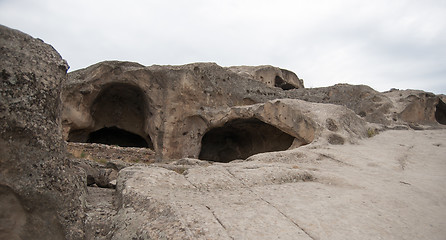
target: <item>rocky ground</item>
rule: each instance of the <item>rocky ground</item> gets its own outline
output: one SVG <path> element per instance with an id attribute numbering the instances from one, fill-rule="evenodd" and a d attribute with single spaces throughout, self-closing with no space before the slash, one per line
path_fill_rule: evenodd
<path id="1" fill-rule="evenodd" d="M 94 187 L 88 187 L 87 212 L 88 239 L 120 239 L 124 236 L 143 239 L 347 239 L 443 239 L 446 234 L 446 187 L 442 183 L 446 181 L 446 163 L 444 157 L 446 153 L 446 130 L 388 130 L 370 138 L 364 139 L 355 144 L 336 145 L 322 144 L 312 144 L 293 150 L 255 155 L 247 160 L 228 163 L 211 163 L 186 158 L 168 165 L 184 167 L 184 171 L 178 171 L 161 164 L 136 164 L 120 171 L 117 190 Z"/>

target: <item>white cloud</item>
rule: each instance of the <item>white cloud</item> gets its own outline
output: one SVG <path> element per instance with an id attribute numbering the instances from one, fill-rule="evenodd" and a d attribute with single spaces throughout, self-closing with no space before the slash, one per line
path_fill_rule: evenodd
<path id="1" fill-rule="evenodd" d="M 416 88 L 446 94 L 446 2 L 432 0 L 420 1 L 400 0 L 390 1 L 378 0 L 372 1 L 334 0 L 296 1 L 286 0 L 268 1 L 230 0 L 226 1 L 208 0 L 181 1 L 177 0 L 131 0 L 127 1 L 103 0 L 85 0 L 71 1 L 49 0 L 34 1 L 28 0 L 1 0 L 0 5 L 0 19 L 1 23 L 43 39 L 55 47 L 74 69 L 85 67 L 99 61 L 112 59 L 136 61 L 146 65 L 157 64 L 182 64 L 199 61 L 213 61 L 225 66 L 270 64 L 292 70 L 305 80 L 306 85 L 314 87 L 331 85 L 341 82 L 356 84 L 366 84 L 381 91 L 391 88 Z"/>

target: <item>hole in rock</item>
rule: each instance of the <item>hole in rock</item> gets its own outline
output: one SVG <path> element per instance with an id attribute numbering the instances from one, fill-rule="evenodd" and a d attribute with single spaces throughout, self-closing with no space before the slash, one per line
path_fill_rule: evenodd
<path id="1" fill-rule="evenodd" d="M 144 147 L 153 148 L 153 144 L 149 135 L 145 133 L 146 125 L 146 118 L 149 114 L 149 110 L 147 100 L 143 90 L 137 86 L 125 83 L 111 83 L 103 87 L 90 107 L 90 113 L 93 119 L 94 125 L 87 129 L 78 129 L 69 132 L 68 141 L 96 143 L 100 143 L 125 147 Z"/>
<path id="2" fill-rule="evenodd" d="M 277 76 L 275 78 L 275 87 L 278 87 L 284 89 L 282 90 L 286 90 L 295 89 L 296 87 L 291 84 L 288 83 L 284 81 L 281 77 Z"/>
<path id="3" fill-rule="evenodd" d="M 441 124 L 446 125 L 446 105 L 440 98 L 439 101 L 437 105 L 436 104 L 435 118 L 437 122 Z"/>
<path id="4" fill-rule="evenodd" d="M 245 159 L 252 155 L 260 153 L 286 150 L 291 146 L 295 138 L 288 134 L 271 125 L 254 118 L 249 119 L 238 119 L 228 122 L 224 126 L 211 129 L 203 136 L 201 143 L 201 151 L 199 155 L 199 159 L 226 163 L 236 159 Z"/>
<path id="5" fill-rule="evenodd" d="M 116 145 L 122 147 L 149 147 L 148 143 L 142 137 L 138 135 L 116 127 L 112 127 L 108 128 L 106 127 L 99 130 L 90 133 L 87 142 L 90 143 L 98 143 L 110 145 Z"/>

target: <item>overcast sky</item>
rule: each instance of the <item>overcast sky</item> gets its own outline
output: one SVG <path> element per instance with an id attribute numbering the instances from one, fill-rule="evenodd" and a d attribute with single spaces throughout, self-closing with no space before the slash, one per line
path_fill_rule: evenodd
<path id="1" fill-rule="evenodd" d="M 119 0 L 0 0 L 0 24 L 23 31 L 52 45 L 71 66 L 70 72 L 104 60 L 116 60 L 133 61 L 146 65 L 178 65 L 196 62 L 215 62 L 222 66 L 245 65 L 272 65 L 291 70 L 304 79 L 305 87 L 319 87 L 333 85 L 337 83 L 366 84 L 380 91 L 385 91 L 391 88 L 408 89 L 417 89 L 446 94 L 446 0 L 375 0 L 371 1 L 349 0 L 252 0 Z"/>

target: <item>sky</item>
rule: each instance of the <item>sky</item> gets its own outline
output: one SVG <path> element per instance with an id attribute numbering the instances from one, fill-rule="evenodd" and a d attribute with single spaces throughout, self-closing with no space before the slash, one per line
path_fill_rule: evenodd
<path id="1" fill-rule="evenodd" d="M 330 86 L 338 83 L 365 84 L 379 91 L 386 91 L 392 88 L 403 89 L 418 89 L 446 95 L 446 0 L 440 0 L 288 0 L 187 0 L 119 0 L 0 0 L 0 24 L 25 32 L 52 45 L 70 65 L 70 71 L 80 69 L 101 61 L 110 60 L 133 61 L 145 65 L 180 65 L 195 62 L 214 62 L 222 66 L 251 65 L 272 65 L 293 71 L 304 81 L 305 87 L 319 87 Z"/>

